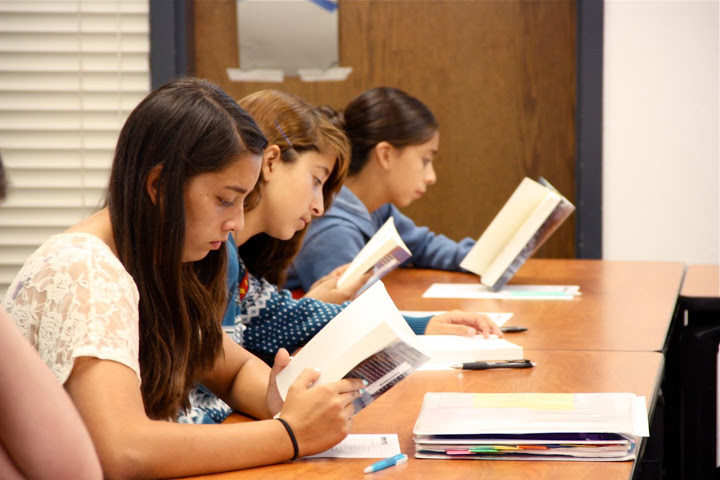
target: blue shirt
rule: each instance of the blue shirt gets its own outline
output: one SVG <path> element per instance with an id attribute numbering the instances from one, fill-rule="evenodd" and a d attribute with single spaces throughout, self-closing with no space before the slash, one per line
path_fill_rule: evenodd
<path id="1" fill-rule="evenodd" d="M 301 249 L 288 272 L 288 279 L 284 287 L 291 289 L 300 288 L 307 291 L 314 282 L 339 266 L 351 262 L 368 241 L 384 224 L 388 218 L 392 216 L 399 235 L 413 254 L 402 266 L 411 265 L 422 268 L 463 271 L 459 265 L 476 241 L 469 237 L 457 242 L 443 235 L 431 232 L 427 227 L 419 227 L 408 217 L 403 214 L 392 204 L 385 204 L 371 214 L 349 188 L 343 186 L 332 206 L 324 216 L 314 219 L 309 226 Z"/>

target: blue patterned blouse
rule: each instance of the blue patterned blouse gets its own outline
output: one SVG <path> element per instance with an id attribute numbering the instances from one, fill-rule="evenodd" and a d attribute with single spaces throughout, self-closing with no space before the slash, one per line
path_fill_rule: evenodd
<path id="1" fill-rule="evenodd" d="M 285 348 L 291 353 L 306 343 L 350 302 L 337 305 L 310 298 L 294 299 L 289 290 L 280 290 L 274 285 L 262 278 L 258 278 L 248 273 L 245 265 L 237 254 L 237 248 L 231 236 L 228 245 L 228 272 L 229 302 L 223 321 L 223 328 L 238 343 L 262 357 L 271 361 L 277 351 L 281 348 Z M 232 408 L 201 385 L 190 393 L 190 411 L 179 413 L 178 422 L 185 423 L 220 423 L 232 412 Z M 431 317 L 420 318 L 406 317 L 407 322 L 416 334 L 422 334 Z"/>

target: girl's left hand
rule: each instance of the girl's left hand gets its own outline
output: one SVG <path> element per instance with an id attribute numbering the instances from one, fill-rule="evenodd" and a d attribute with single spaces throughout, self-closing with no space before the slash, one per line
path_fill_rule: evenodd
<path id="1" fill-rule="evenodd" d="M 503 334 L 500 329 L 487 315 L 462 311 L 460 310 L 455 310 L 434 316 L 427 325 L 425 331 L 425 335 L 450 335 L 473 336 L 481 332 L 486 339 L 491 333 L 503 338 Z"/>

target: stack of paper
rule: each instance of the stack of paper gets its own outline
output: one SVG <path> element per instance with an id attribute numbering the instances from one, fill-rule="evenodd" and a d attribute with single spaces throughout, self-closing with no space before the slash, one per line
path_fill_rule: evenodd
<path id="1" fill-rule="evenodd" d="M 427 393 L 414 429 L 417 458 L 451 458 L 476 459 L 621 461 L 635 458 L 638 437 L 649 436 L 645 399 L 630 393 L 567 394 L 551 393 L 497 394 L 462 393 Z"/>

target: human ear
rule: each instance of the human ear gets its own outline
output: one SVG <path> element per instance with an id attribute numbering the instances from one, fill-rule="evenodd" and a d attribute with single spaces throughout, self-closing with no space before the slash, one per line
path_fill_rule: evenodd
<path id="1" fill-rule="evenodd" d="M 147 194 L 148 194 L 153 204 L 156 205 L 157 195 L 158 193 L 159 177 L 163 167 L 159 164 L 153 167 L 147 177 L 145 186 Z"/>
<path id="2" fill-rule="evenodd" d="M 282 161 L 281 158 L 281 151 L 278 146 L 273 144 L 267 147 L 263 153 L 262 166 L 261 170 L 262 172 L 262 177 L 264 181 L 269 181 L 273 174 L 273 173 L 277 171 L 277 164 Z"/>
<path id="3" fill-rule="evenodd" d="M 381 167 L 385 170 L 390 170 L 390 164 L 395 152 L 395 148 L 389 142 L 385 141 L 380 141 L 374 148 L 375 153 L 379 163 Z"/>

